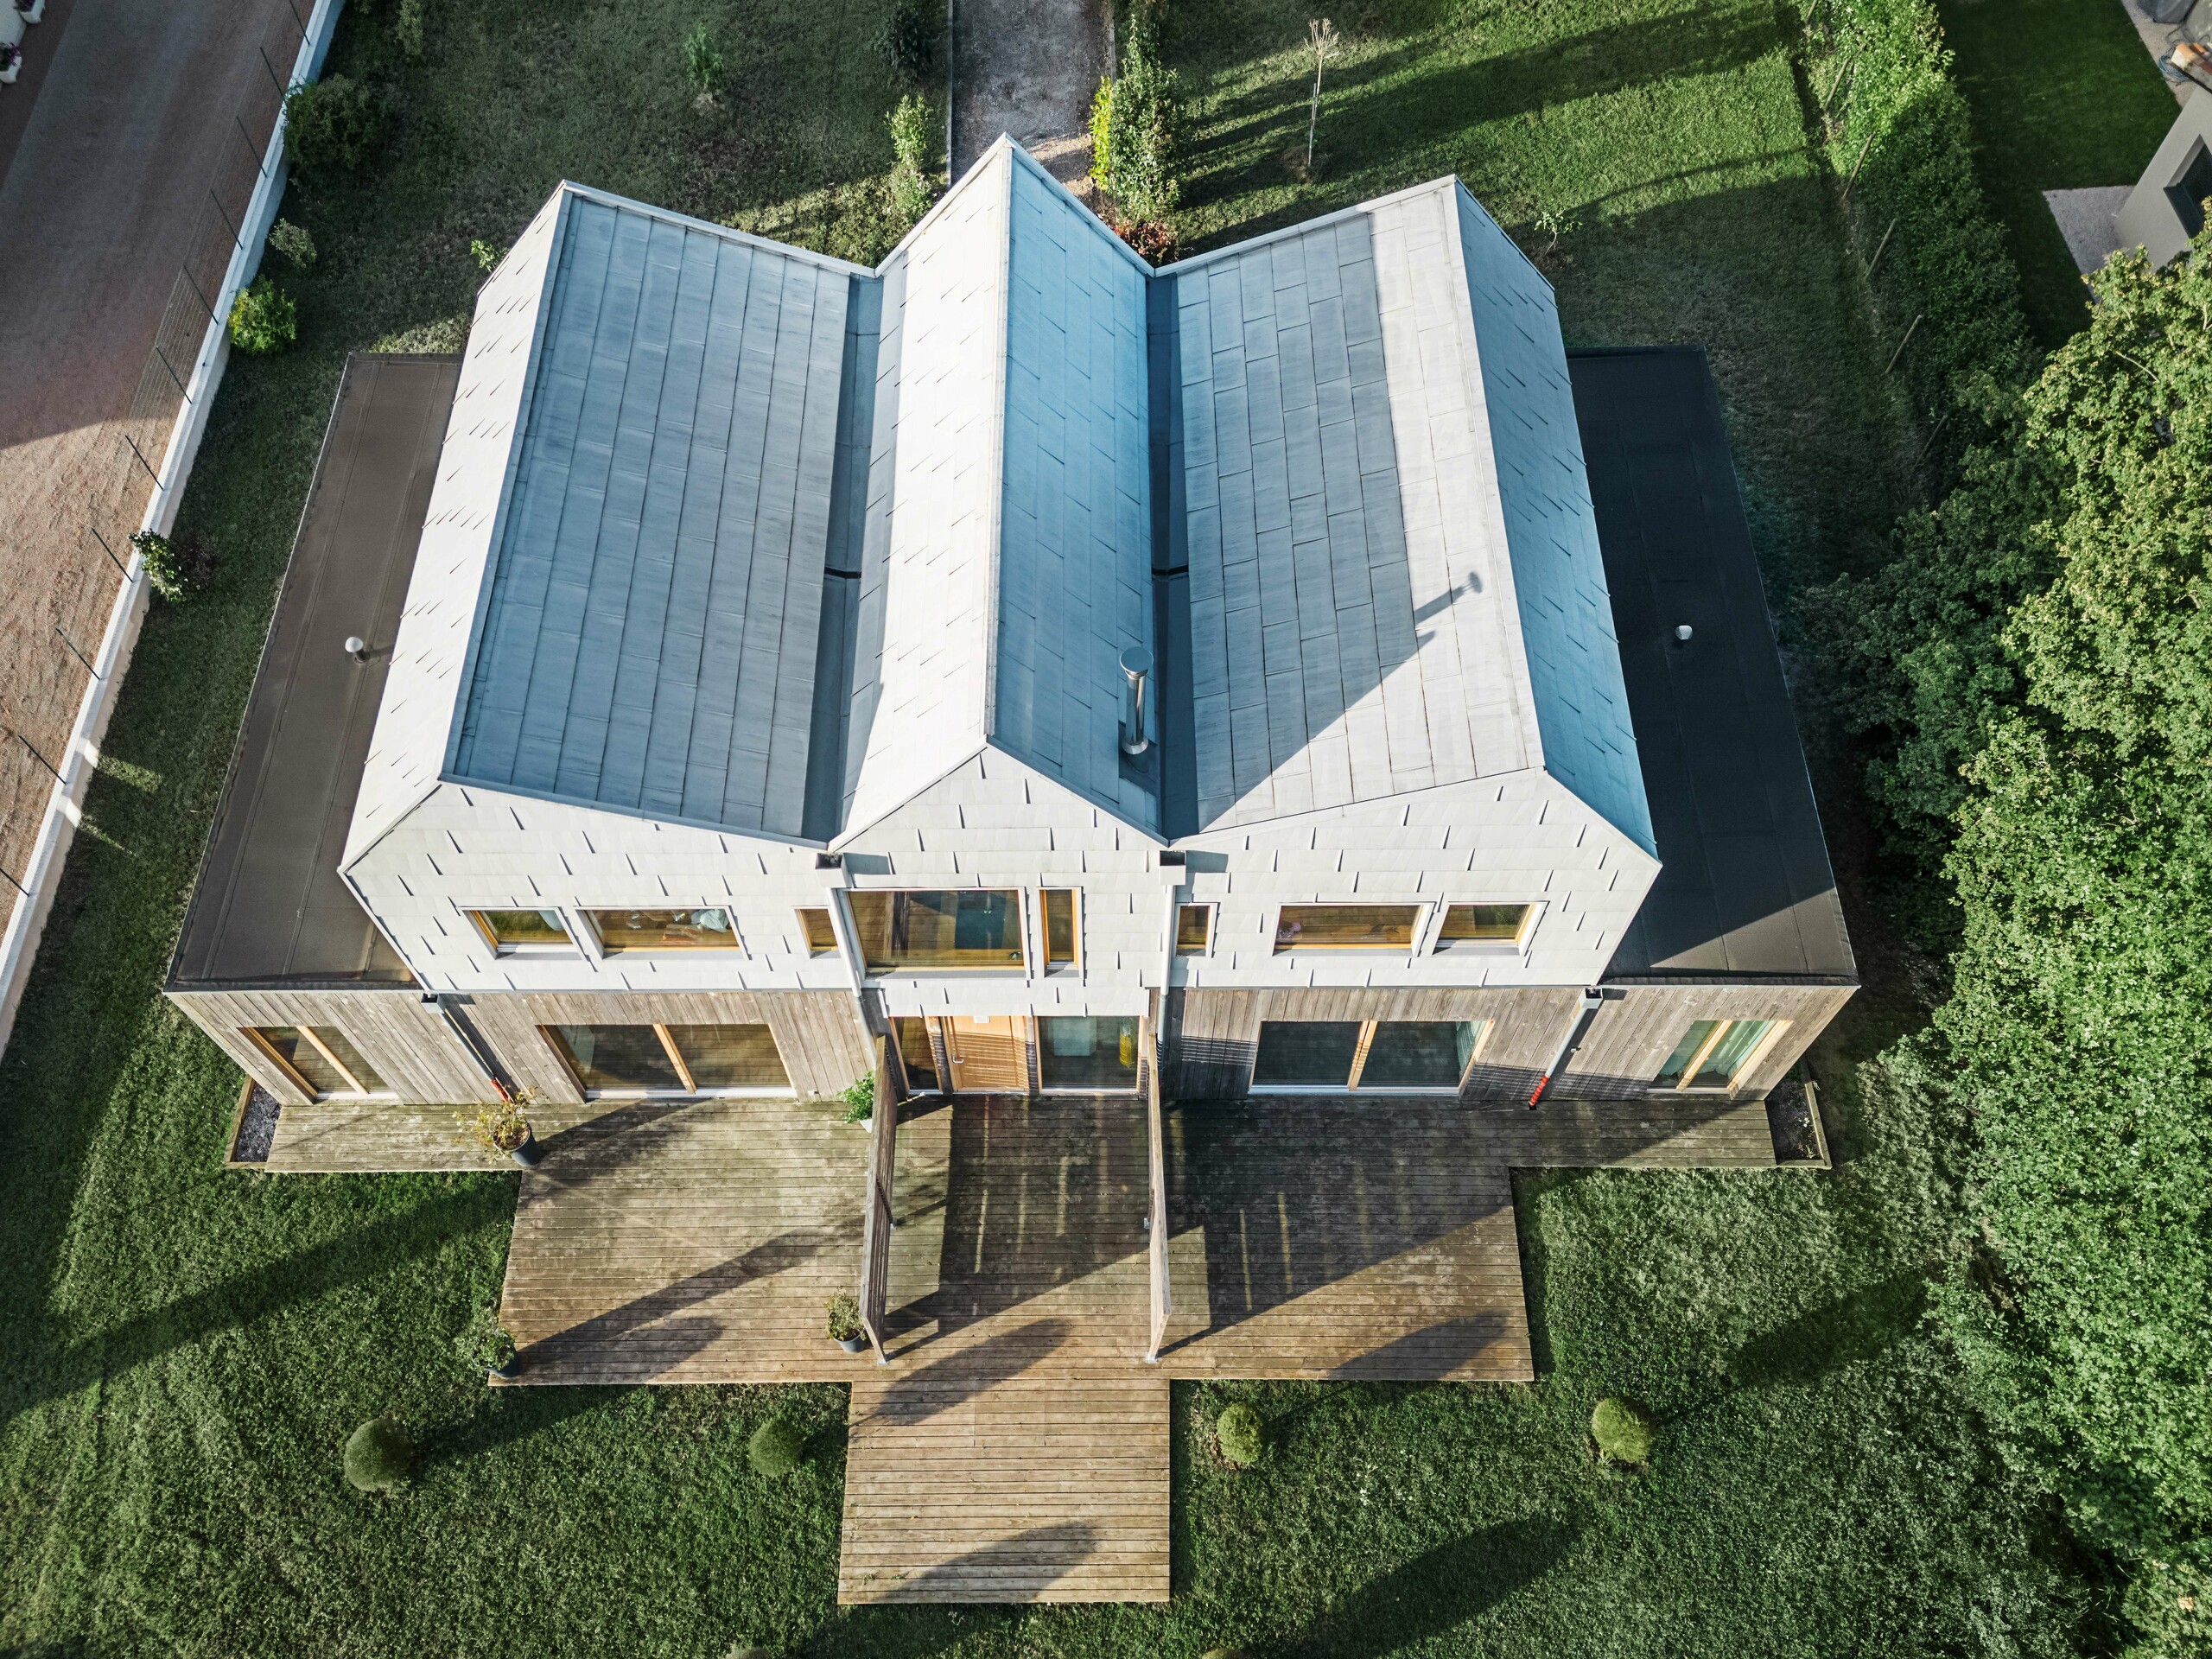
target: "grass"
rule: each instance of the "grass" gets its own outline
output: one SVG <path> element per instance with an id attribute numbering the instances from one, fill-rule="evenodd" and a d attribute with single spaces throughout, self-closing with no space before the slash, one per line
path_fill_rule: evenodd
<path id="1" fill-rule="evenodd" d="M 1854 911 L 1871 987 L 1822 1051 L 1845 1166 L 1834 1178 L 1598 1173 L 1529 1181 L 1519 1200 L 1543 1381 L 1530 1388 L 1211 1387 L 1177 1389 L 1177 1602 L 1167 1609 L 836 1611 L 833 1578 L 844 1447 L 841 1389 L 488 1389 L 457 1341 L 499 1281 L 512 1177 L 263 1178 L 218 1168 L 236 1074 L 156 994 L 345 352 L 384 341 L 452 345 L 477 281 L 470 238 L 507 241 L 560 176 L 836 239 L 855 184 L 887 168 L 888 78 L 865 49 L 879 6 L 709 8 L 733 72 L 723 116 L 693 111 L 678 46 L 698 14 L 663 6 L 437 0 L 422 69 L 397 59 L 385 12 L 348 16 L 333 67 L 398 77 L 409 101 L 397 160 L 369 185 L 289 201 L 324 251 L 314 273 L 279 276 L 300 302 L 299 348 L 231 367 L 184 512 L 227 560 L 215 591 L 149 620 L 0 1091 L 0 1648 L 45 1655 L 720 1655 L 748 1642 L 814 1655 L 1186 1656 L 1231 1643 L 1272 1655 L 2056 1654 L 2074 1644 L 2085 1589 L 2044 1505 L 2000 1466 L 1919 1319 L 1919 1289 L 1950 1202 L 1942 1173 L 1952 1133 L 1910 1098 L 1868 1094 L 1854 1065 L 1915 1016 L 1867 915 Z M 1252 3 L 1184 6 L 1171 47 L 1195 100 L 1186 238 L 1217 242 L 1455 168 L 1544 259 L 1577 342 L 1700 340 L 1713 351 L 1774 598 L 1878 555 L 1901 493 L 1903 435 L 1807 136 L 1787 35 L 1767 6 L 1368 5 L 1343 18 L 1314 180 L 1294 178 L 1279 156 L 1303 125 L 1302 9 Z M 1600 1473 L 1586 1443 L 1592 1405 L 1615 1392 L 1649 1402 L 1662 1424 L 1650 1471 L 1630 1481 Z M 346 1435 L 385 1413 L 422 1448 L 415 1477 L 392 1497 L 351 1491 L 339 1465 Z M 1249 1471 L 1224 1467 L 1204 1441 L 1232 1399 L 1268 1419 L 1268 1453 Z M 807 1432 L 808 1460 L 773 1483 L 747 1468 L 749 1437 L 777 1415 Z M 1534 224 L 1548 209 L 1577 221 L 1554 245 Z M 1853 805 L 1827 803 L 1848 851 Z"/>
<path id="2" fill-rule="evenodd" d="M 1941 16 L 1970 111 L 1980 178 L 2021 272 L 2024 305 L 2037 342 L 2053 349 L 2079 330 L 2086 318 L 2086 291 L 2042 194 L 2044 190 L 2134 184 L 2177 116 L 2178 106 L 2122 7 L 2128 0 L 1940 0 Z"/>

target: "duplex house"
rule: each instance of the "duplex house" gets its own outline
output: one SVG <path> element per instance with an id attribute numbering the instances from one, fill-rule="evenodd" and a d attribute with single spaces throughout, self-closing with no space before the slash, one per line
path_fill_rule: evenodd
<path id="1" fill-rule="evenodd" d="M 549 1098 L 835 1091 L 869 1069 L 872 1033 L 894 1040 L 913 1086 L 952 1094 L 1134 1090 L 1142 1032 L 1158 1032 L 1167 1086 L 1184 1099 L 1326 1091 L 1510 1101 L 1765 1092 L 1853 992 L 1855 972 L 1702 353 L 1566 351 L 1549 284 L 1457 180 L 1445 179 L 1154 270 L 1015 146 L 1001 139 L 874 271 L 569 184 L 550 199 L 483 288 L 462 359 L 358 359 L 346 379 L 168 988 L 177 1003 L 280 1101 L 352 1094 L 449 1103 L 527 1085 Z"/>

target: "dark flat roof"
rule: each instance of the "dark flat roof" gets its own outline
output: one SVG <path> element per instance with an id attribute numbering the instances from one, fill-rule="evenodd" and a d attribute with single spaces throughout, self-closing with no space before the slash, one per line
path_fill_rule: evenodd
<path id="1" fill-rule="evenodd" d="M 171 988 L 290 982 L 408 984 L 407 970 L 337 875 L 459 376 L 459 357 L 356 353 L 347 363 L 172 969 Z M 366 664 L 346 655 L 343 641 L 358 634 L 372 650 Z"/>
<path id="2" fill-rule="evenodd" d="M 1609 969 L 1607 978 L 1804 976 L 1856 979 L 1855 967 L 1707 361 L 1702 347 L 1681 346 L 1570 352 L 1569 367 L 1633 724 L 1662 870 Z M 1674 638 L 1679 624 L 1694 629 L 1687 645 Z"/>

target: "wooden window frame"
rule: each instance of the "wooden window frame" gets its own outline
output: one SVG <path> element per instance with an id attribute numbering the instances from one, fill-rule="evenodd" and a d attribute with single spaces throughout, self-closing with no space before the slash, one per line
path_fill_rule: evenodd
<path id="1" fill-rule="evenodd" d="M 1070 887 L 1040 887 L 1035 890 L 1038 931 L 1037 957 L 1041 974 L 1081 973 L 1085 967 L 1083 944 L 1084 907 L 1080 888 Z M 1071 908 L 1071 956 L 1058 960 L 1052 956 L 1050 897 L 1058 894 L 1066 895 Z"/>
<path id="2" fill-rule="evenodd" d="M 1424 940 L 1433 925 L 1437 907 L 1432 900 L 1382 900 L 1371 903 L 1301 900 L 1279 904 L 1269 909 L 1267 937 L 1271 957 L 1282 957 L 1310 953 L 1333 956 L 1359 956 L 1419 958 Z M 1345 909 L 1408 909 L 1414 912 L 1408 938 L 1403 944 L 1309 944 L 1300 942 L 1287 949 L 1279 944 L 1283 913 L 1286 910 Z"/>
<path id="3" fill-rule="evenodd" d="M 862 985 L 879 984 L 887 980 L 928 979 L 938 976 L 1020 978 L 1034 977 L 1042 956 L 1041 916 L 1032 889 L 993 886 L 924 887 L 903 885 L 890 887 L 846 887 L 831 890 L 854 945 L 854 957 Z M 1017 963 L 968 966 L 957 965 L 893 967 L 880 973 L 869 966 L 852 901 L 855 897 L 923 893 L 1013 893 L 1016 901 L 1017 918 L 1016 935 L 1021 946 L 1022 960 Z"/>
<path id="4" fill-rule="evenodd" d="M 349 1091 L 321 1091 L 275 1049 L 258 1027 L 238 1027 L 249 1042 L 311 1100 L 336 1099 L 365 1099 L 391 1096 L 396 1091 L 390 1090 L 371 1090 L 308 1025 L 296 1024 L 290 1026 L 341 1078 L 353 1086 Z"/>
<path id="5" fill-rule="evenodd" d="M 1484 898 L 1448 898 L 1435 904 L 1422 944 L 1422 956 L 1447 956 L 1476 955 L 1501 957 L 1526 955 L 1532 945 L 1547 906 L 1546 899 Z M 1444 941 L 1443 930 L 1452 908 L 1478 906 L 1520 906 L 1524 909 L 1524 916 L 1518 932 L 1511 941 Z"/>
<path id="6" fill-rule="evenodd" d="M 499 905 L 461 906 L 465 917 L 495 957 L 524 956 L 556 957 L 584 953 L 585 949 L 574 917 L 563 906 Z M 484 911 L 518 908 L 551 912 L 559 917 L 568 937 L 566 943 L 534 942 L 503 944 L 483 918 Z"/>
<path id="7" fill-rule="evenodd" d="M 790 1067 L 778 1042 L 774 1046 L 788 1081 L 783 1088 L 701 1088 L 672 1033 L 669 1021 L 614 1020 L 598 1023 L 622 1026 L 649 1026 L 683 1086 L 681 1090 L 595 1090 L 584 1082 L 576 1065 L 552 1025 L 539 1024 L 535 1027 L 580 1096 L 586 1101 L 613 1101 L 703 1099 L 790 1098 L 801 1094 L 796 1084 L 789 1082 Z M 772 1026 L 762 1020 L 721 1022 L 768 1029 L 772 1043 L 775 1041 Z"/>
<path id="8" fill-rule="evenodd" d="M 1213 953 L 1217 935 L 1219 906 L 1217 901 L 1193 901 L 1177 904 L 1175 913 L 1175 931 L 1172 944 L 1172 956 L 1178 959 L 1194 960 L 1211 957 Z M 1184 949 L 1181 943 L 1181 923 L 1184 913 L 1191 911 L 1203 912 L 1205 915 L 1205 940 L 1202 948 L 1188 950 Z"/>
<path id="9" fill-rule="evenodd" d="M 597 956 L 603 960 L 622 956 L 645 957 L 662 955 L 687 958 L 702 956 L 734 957 L 746 954 L 743 936 L 737 924 L 734 908 L 727 904 L 702 904 L 692 906 L 579 906 L 576 913 L 583 922 Z M 728 922 L 731 942 L 727 944 L 675 945 L 609 945 L 597 918 L 601 913 L 660 908 L 721 911 Z"/>
<path id="10" fill-rule="evenodd" d="M 1711 1016 L 1714 1028 L 1683 1068 L 1680 1082 L 1667 1084 L 1655 1079 L 1647 1088 L 1660 1094 L 1696 1093 L 1708 1096 L 1732 1095 L 1738 1091 L 1745 1078 L 1761 1065 L 1793 1021 L 1779 1017 L 1745 1016 L 1742 1017 Z M 1694 1081 L 1713 1052 L 1736 1026 L 1761 1022 L 1762 1019 L 1768 1028 L 1724 1084 L 1698 1086 Z"/>
<path id="11" fill-rule="evenodd" d="M 826 903 L 820 906 L 795 906 L 794 913 L 798 920 L 803 946 L 808 961 L 842 955 L 842 947 L 837 936 L 836 918 L 834 906 Z M 807 918 L 810 914 L 819 914 L 829 930 L 830 940 L 826 946 L 817 946 L 810 936 Z"/>
<path id="12" fill-rule="evenodd" d="M 1357 1022 L 1362 1027 L 1346 1083 L 1342 1084 L 1257 1084 L 1251 1080 L 1258 1058 L 1256 1038 L 1254 1044 L 1253 1066 L 1246 1071 L 1246 1095 L 1290 1095 L 1310 1094 L 1351 1095 L 1367 1093 L 1423 1096 L 1436 1098 L 1455 1097 L 1464 1093 L 1475 1065 L 1479 1062 L 1497 1021 L 1488 1016 L 1452 1021 L 1387 1021 L 1374 1018 Z M 1370 1091 L 1360 1086 L 1379 1026 L 1385 1023 L 1447 1023 L 1472 1025 L 1478 1028 L 1468 1058 L 1453 1085 L 1393 1085 Z"/>

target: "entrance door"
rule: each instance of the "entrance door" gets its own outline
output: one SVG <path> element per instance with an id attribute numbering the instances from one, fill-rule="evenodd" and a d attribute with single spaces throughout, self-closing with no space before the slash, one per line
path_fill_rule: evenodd
<path id="1" fill-rule="evenodd" d="M 952 1072 L 951 1087 L 956 1093 L 1027 1095 L 1029 1091 L 1026 1021 L 1018 1016 L 961 1016 L 942 1018 L 940 1024 Z"/>

